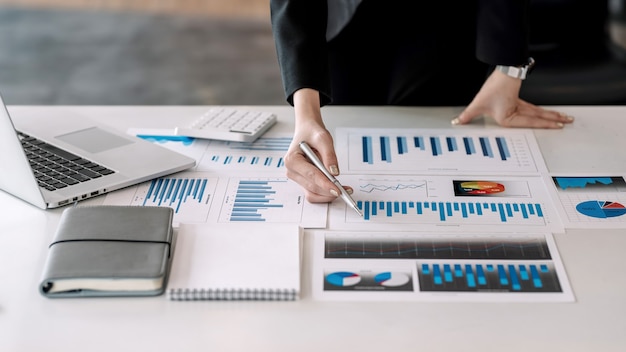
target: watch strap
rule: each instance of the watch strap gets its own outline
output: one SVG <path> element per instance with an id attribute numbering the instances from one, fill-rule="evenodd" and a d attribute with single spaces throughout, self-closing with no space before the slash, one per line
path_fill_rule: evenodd
<path id="1" fill-rule="evenodd" d="M 516 78 L 523 80 L 527 77 L 528 74 L 535 64 L 535 60 L 531 57 L 526 65 L 520 66 L 512 66 L 496 65 L 496 69 L 511 77 Z"/>

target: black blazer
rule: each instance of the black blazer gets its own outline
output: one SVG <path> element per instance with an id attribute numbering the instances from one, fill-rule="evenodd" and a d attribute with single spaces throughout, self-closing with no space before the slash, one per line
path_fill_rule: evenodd
<path id="1" fill-rule="evenodd" d="M 293 105 L 292 96 L 295 91 L 302 88 L 312 88 L 319 91 L 323 106 L 331 101 L 331 93 L 328 60 L 328 44 L 326 40 L 326 28 L 328 15 L 327 0 L 271 0 L 271 21 L 278 59 L 287 101 Z M 450 26 L 449 31 L 460 31 L 475 30 L 474 57 L 487 65 L 522 65 L 528 61 L 528 38 L 529 24 L 528 20 L 529 4 L 527 0 L 464 0 L 438 1 L 432 3 L 445 3 L 439 14 L 426 14 L 426 16 L 447 16 L 456 10 L 455 1 L 463 4 L 457 8 L 466 9 L 469 2 L 476 13 L 461 13 L 455 18 L 468 19 Z M 413 2 L 418 11 L 432 11 L 426 3 Z M 389 1 L 382 1 L 381 6 L 387 4 L 392 5 Z"/>

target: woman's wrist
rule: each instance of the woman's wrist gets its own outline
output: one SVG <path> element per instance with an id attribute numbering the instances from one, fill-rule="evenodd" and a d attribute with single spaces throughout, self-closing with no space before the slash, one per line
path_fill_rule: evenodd
<path id="1" fill-rule="evenodd" d="M 485 93 L 489 95 L 493 94 L 498 95 L 514 95 L 518 97 L 521 88 L 522 80 L 517 78 L 511 77 L 507 75 L 502 72 L 495 70 L 491 74 L 486 81 L 478 94 Z"/>
<path id="2" fill-rule="evenodd" d="M 321 113 L 319 92 L 313 89 L 308 88 L 304 88 L 294 92 L 293 98 L 295 113 L 295 123 L 315 122 L 319 124 L 323 124 Z"/>

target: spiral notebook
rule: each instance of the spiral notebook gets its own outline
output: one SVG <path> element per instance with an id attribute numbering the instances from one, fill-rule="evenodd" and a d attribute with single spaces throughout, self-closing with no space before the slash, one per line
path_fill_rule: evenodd
<path id="1" fill-rule="evenodd" d="M 169 280 L 166 291 L 169 299 L 178 301 L 197 300 L 295 300 L 299 298 L 300 287 L 301 245 L 302 229 L 296 224 L 270 224 L 226 223 L 224 224 L 181 224 L 178 230 Z"/>

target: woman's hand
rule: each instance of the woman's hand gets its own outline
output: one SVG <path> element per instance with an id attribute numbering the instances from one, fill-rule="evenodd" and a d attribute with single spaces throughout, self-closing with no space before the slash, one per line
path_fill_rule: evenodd
<path id="1" fill-rule="evenodd" d="M 461 114 L 452 121 L 453 125 L 470 123 L 475 118 L 479 116 L 487 116 L 493 118 L 500 126 L 509 127 L 539 128 L 554 129 L 563 128 L 565 124 L 573 122 L 573 118 L 560 112 L 547 110 L 527 102 L 519 98 L 519 94 L 522 80 L 510 77 L 496 69 L 486 81 L 473 100 Z"/>
<path id="2" fill-rule="evenodd" d="M 330 202 L 339 196 L 339 190 L 329 179 L 308 160 L 299 147 L 299 142 L 306 141 L 334 177 L 340 174 L 331 133 L 326 128 L 322 119 L 318 92 L 311 89 L 301 89 L 294 94 L 295 124 L 294 137 L 285 156 L 285 165 L 287 169 L 287 176 L 305 189 L 305 196 L 308 201 L 314 203 Z M 351 187 L 345 187 L 348 192 L 352 193 Z"/>

